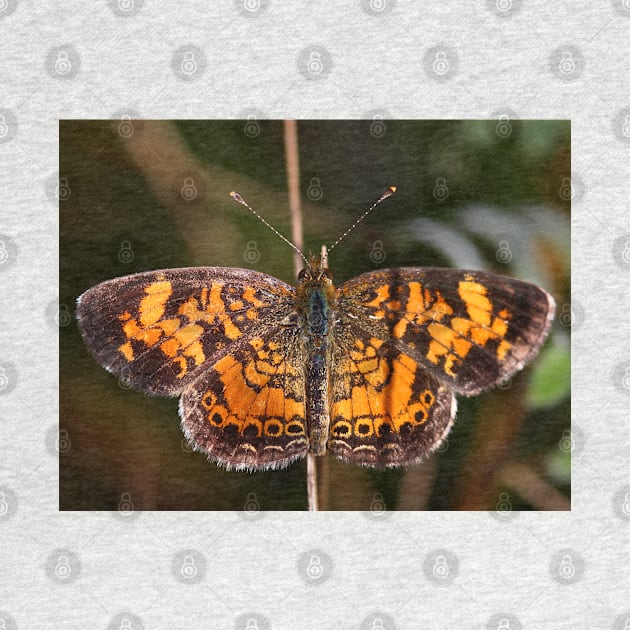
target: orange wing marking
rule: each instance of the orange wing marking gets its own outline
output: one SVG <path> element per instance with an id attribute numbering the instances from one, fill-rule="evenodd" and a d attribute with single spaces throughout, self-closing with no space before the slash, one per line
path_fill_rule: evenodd
<path id="1" fill-rule="evenodd" d="M 209 288 L 204 287 L 198 297 L 192 295 L 178 308 L 177 317 L 163 320 L 167 304 L 173 293 L 172 282 L 160 279 L 144 288 L 145 295 L 140 301 L 138 308 L 139 317 L 134 319 L 128 311 L 120 316 L 123 332 L 128 340 L 119 347 L 120 352 L 129 363 L 135 359 L 132 341 L 138 341 L 151 348 L 161 341 L 159 348 L 165 356 L 179 367 L 178 379 L 188 373 L 188 359 L 192 360 L 194 366 L 200 366 L 207 359 L 201 340 L 205 330 L 199 323 L 205 323 L 211 326 L 221 325 L 226 339 L 232 341 L 240 337 L 242 333 L 234 321 L 254 320 L 259 316 L 256 309 L 269 305 L 256 298 L 254 287 L 245 287 L 242 292 L 242 299 L 231 302 L 228 309 L 221 295 L 225 284 L 216 282 L 212 283 Z M 245 315 L 236 313 L 246 308 Z"/>
<path id="2" fill-rule="evenodd" d="M 511 317 L 508 309 L 503 309 L 496 318 L 492 316 L 492 302 L 487 296 L 487 289 L 467 276 L 466 280 L 460 282 L 458 288 L 459 295 L 466 306 L 469 319 L 458 317 L 452 317 L 448 326 L 440 323 L 434 322 L 428 326 L 428 331 L 432 338 L 427 354 L 427 359 L 438 366 L 441 357 L 445 357 L 443 367 L 445 372 L 452 377 L 456 377 L 456 368 L 467 355 L 473 345 L 484 346 L 491 340 L 500 339 L 496 352 L 497 358 L 502 361 L 512 346 L 505 338 L 508 328 L 507 320 Z"/>
<path id="3" fill-rule="evenodd" d="M 244 365 L 232 356 L 228 355 L 217 362 L 214 367 L 218 374 L 223 385 L 223 395 L 228 413 L 226 423 L 237 425 L 241 434 L 250 426 L 256 427 L 259 437 L 261 432 L 270 437 L 279 437 L 286 432 L 291 435 L 303 434 L 305 430 L 296 431 L 297 422 L 284 422 L 295 416 L 304 418 L 304 404 L 287 396 L 282 388 L 268 386 L 271 376 L 289 373 L 288 367 L 280 354 L 273 356 L 273 362 L 265 361 L 267 351 L 263 351 L 264 341 L 258 338 L 252 340 L 249 344 L 257 354 Z M 211 419 L 212 409 L 208 417 Z"/>
<path id="4" fill-rule="evenodd" d="M 354 432 L 355 436 L 365 438 L 372 436 L 375 432 L 380 436 L 385 425 L 398 432 L 405 423 L 416 425 L 425 422 L 429 416 L 429 411 L 435 402 L 435 395 L 427 388 L 415 402 L 413 388 L 418 365 L 411 357 L 401 354 L 390 361 L 377 355 L 375 349 L 383 343 L 377 339 L 371 339 L 368 345 L 358 339 L 355 343 L 355 347 L 344 367 L 345 373 L 360 372 L 368 385 L 352 386 L 349 398 L 336 401 L 332 406 L 333 425 L 331 431 L 334 438 L 343 440 Z"/>

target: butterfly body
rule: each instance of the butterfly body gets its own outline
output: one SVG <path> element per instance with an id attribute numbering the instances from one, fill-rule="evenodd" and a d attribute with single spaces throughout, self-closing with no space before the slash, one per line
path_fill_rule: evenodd
<path id="1" fill-rule="evenodd" d="M 308 419 L 309 451 L 315 455 L 323 455 L 326 451 L 326 446 L 329 436 L 330 419 L 329 410 L 329 389 L 332 333 L 335 325 L 335 299 L 336 293 L 330 272 L 322 266 L 320 260 L 312 260 L 310 265 L 298 276 L 299 283 L 296 294 L 296 302 L 304 317 L 303 334 L 306 383 L 306 414 Z"/>

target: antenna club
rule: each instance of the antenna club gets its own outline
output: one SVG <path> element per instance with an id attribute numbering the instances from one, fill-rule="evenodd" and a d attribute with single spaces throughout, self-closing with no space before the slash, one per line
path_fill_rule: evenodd
<path id="1" fill-rule="evenodd" d="M 390 185 L 388 190 L 390 190 L 392 194 L 396 192 L 397 190 L 397 186 L 393 186 L 393 184 L 391 187 Z"/>

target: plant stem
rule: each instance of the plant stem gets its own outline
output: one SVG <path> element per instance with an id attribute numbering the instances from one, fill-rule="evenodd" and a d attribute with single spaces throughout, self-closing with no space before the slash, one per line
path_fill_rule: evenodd
<path id="1" fill-rule="evenodd" d="M 284 120 L 284 142 L 286 162 L 287 182 L 288 187 L 292 234 L 292 241 L 299 249 L 303 251 L 303 226 L 300 197 L 300 183 L 297 120 Z M 307 472 L 306 479 L 307 485 L 308 507 L 309 511 L 318 511 L 317 465 L 315 458 L 310 452 L 306 458 Z M 298 254 L 294 251 L 294 268 L 296 277 L 302 266 L 303 262 Z"/>

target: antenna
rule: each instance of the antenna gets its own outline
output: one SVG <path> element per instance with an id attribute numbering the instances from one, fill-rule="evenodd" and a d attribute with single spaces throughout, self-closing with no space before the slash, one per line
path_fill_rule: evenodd
<path id="1" fill-rule="evenodd" d="M 395 193 L 398 188 L 395 186 L 390 186 L 357 220 L 328 248 L 328 253 L 341 242 L 354 228 L 366 218 L 368 214 L 374 210 L 380 203 Z"/>
<path id="2" fill-rule="evenodd" d="M 234 200 L 244 206 L 265 225 L 271 230 L 301 256 L 307 266 L 310 264 L 302 252 L 298 247 L 285 237 L 272 226 L 237 193 L 233 191 L 229 193 Z"/>
<path id="3" fill-rule="evenodd" d="M 327 253 L 331 251 L 336 246 L 354 229 L 383 201 L 394 194 L 397 190 L 397 186 L 390 186 L 333 244 L 327 250 L 324 255 L 324 249 L 321 250 L 323 255 L 322 260 L 326 259 L 325 265 L 327 266 Z M 244 206 L 266 226 L 293 249 L 303 259 L 307 266 L 309 266 L 309 262 L 299 248 L 271 225 L 236 192 L 232 191 L 229 194 L 234 200 Z"/>

